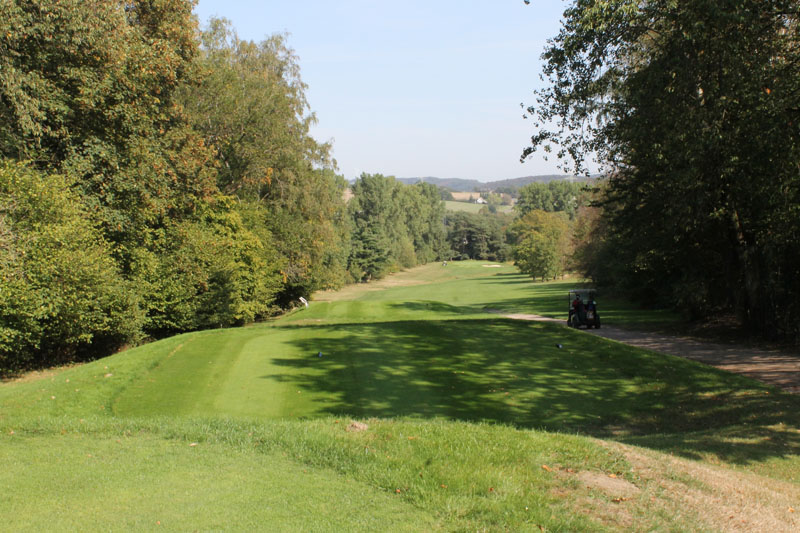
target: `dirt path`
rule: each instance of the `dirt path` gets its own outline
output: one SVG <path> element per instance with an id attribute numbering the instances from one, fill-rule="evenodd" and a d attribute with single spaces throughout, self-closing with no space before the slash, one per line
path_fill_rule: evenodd
<path id="1" fill-rule="evenodd" d="M 668 354 L 692 359 L 727 371 L 739 373 L 796 394 L 800 394 L 800 356 L 779 351 L 713 343 L 656 333 L 635 331 L 614 327 L 603 326 L 600 330 L 581 330 L 587 333 L 600 336 L 630 345 Z M 536 315 L 524 314 L 511 314 L 497 313 L 509 318 L 523 320 L 542 321 L 560 323 L 566 326 L 565 321 Z"/>

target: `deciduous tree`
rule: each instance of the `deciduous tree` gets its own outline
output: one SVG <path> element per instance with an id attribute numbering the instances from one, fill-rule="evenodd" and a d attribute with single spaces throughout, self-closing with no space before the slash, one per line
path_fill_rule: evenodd
<path id="1" fill-rule="evenodd" d="M 800 100 L 800 27 L 796 0 L 672 1 L 576 0 L 566 9 L 563 28 L 545 51 L 545 73 L 553 83 L 537 94 L 537 103 L 529 108 L 539 128 L 523 156 L 554 144 L 560 156 L 571 157 L 579 165 L 592 151 L 609 165 L 609 186 L 605 206 L 611 238 L 621 267 L 619 282 L 640 292 L 666 294 L 671 302 L 691 312 L 703 314 L 733 307 L 747 324 L 767 335 L 799 333 L 795 322 L 786 315 L 800 295 L 800 224 L 797 215 L 800 202 Z"/>

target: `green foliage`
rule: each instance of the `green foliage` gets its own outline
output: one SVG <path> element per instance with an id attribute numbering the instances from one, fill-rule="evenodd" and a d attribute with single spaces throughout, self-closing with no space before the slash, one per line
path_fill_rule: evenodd
<path id="1" fill-rule="evenodd" d="M 0 6 L 0 33 L 3 37 L 0 67 L 4 81 L 0 86 L 0 155 L 17 159 L 34 161 L 38 167 L 55 170 L 73 176 L 87 206 L 100 216 L 106 236 L 116 243 L 137 241 L 138 235 L 167 216 L 173 218 L 192 210 L 198 201 L 213 193 L 214 170 L 204 166 L 210 155 L 196 135 L 186 128 L 174 96 L 179 87 L 195 78 L 193 62 L 197 49 L 190 3 L 180 0 L 166 0 L 123 2 L 40 1 L 12 0 Z"/>
<path id="2" fill-rule="evenodd" d="M 394 202 L 394 196 L 400 185 L 392 178 L 379 175 L 362 174 L 351 187 L 354 196 L 348 204 L 348 211 L 353 221 L 353 234 L 352 249 L 348 269 L 356 281 L 366 281 L 381 277 L 387 273 L 398 256 L 397 249 L 402 237 L 408 236 L 405 228 L 402 223 L 403 218 L 400 205 Z"/>
<path id="3" fill-rule="evenodd" d="M 519 189 L 517 202 L 514 207 L 521 217 L 533 210 L 540 210 L 548 212 L 564 212 L 572 219 L 581 205 L 585 203 L 586 184 L 561 180 L 557 180 L 546 183 L 531 183 Z"/>
<path id="4" fill-rule="evenodd" d="M 229 198 L 222 197 L 211 206 L 204 208 L 197 220 L 177 223 L 166 227 L 155 244 L 159 252 L 137 262 L 141 269 L 134 274 L 148 305 L 146 327 L 147 331 L 158 336 L 182 331 L 244 324 L 266 316 L 273 310 L 275 295 L 281 287 L 281 277 L 275 266 L 274 251 L 265 245 L 264 241 L 246 229 L 240 215 Z"/>
<path id="5" fill-rule="evenodd" d="M 227 20 L 212 18 L 202 36 L 200 64 L 207 73 L 201 84 L 185 86 L 182 99 L 193 125 L 216 150 L 220 164 L 216 182 L 221 191 L 247 202 L 252 213 L 246 220 L 254 224 L 266 226 L 272 238 L 271 243 L 278 253 L 275 259 L 278 268 L 285 276 L 284 285 L 277 296 L 279 304 L 288 305 L 318 289 L 340 286 L 344 282 L 349 229 L 342 197 L 346 182 L 331 170 L 330 145 L 317 143 L 308 133 L 315 119 L 308 106 L 296 56 L 287 43 L 285 35 L 275 34 L 258 43 L 239 39 Z M 250 230 L 257 232 L 256 226 L 248 225 Z"/>
<path id="6" fill-rule="evenodd" d="M 571 251 L 571 228 L 565 213 L 551 213 L 540 210 L 532 210 L 515 221 L 509 229 L 509 233 L 512 237 L 515 244 L 514 253 L 514 260 L 520 271 L 534 278 L 553 279 L 565 273 Z"/>
<path id="7" fill-rule="evenodd" d="M 72 183 L 62 176 L 42 174 L 20 164 L 1 162 L 0 167 L 0 333 L 0 373 L 43 362 L 41 356 L 48 353 L 50 364 L 70 360 L 92 345 L 109 350 L 136 339 L 142 319 L 138 310 L 135 291 L 122 279 L 111 258 L 110 248 L 99 232 L 93 219 L 70 188 Z"/>
<path id="8" fill-rule="evenodd" d="M 180 0 L 102 2 L 11 0 L 0 5 L 0 157 L 26 162 L 42 172 L 41 182 L 54 182 L 53 194 L 66 194 L 75 207 L 48 206 L 48 233 L 19 233 L 30 213 L 10 215 L 0 222 L 4 271 L 19 294 L 34 291 L 56 311 L 32 311 L 9 289 L 0 297 L 15 322 L 3 321 L 3 354 L 14 343 L 26 343 L 14 360 L 47 365 L 86 351 L 100 352 L 144 334 L 159 336 L 178 331 L 241 324 L 259 319 L 319 288 L 340 286 L 345 280 L 350 226 L 343 200 L 344 180 L 333 172 L 327 145 L 317 143 L 307 133 L 312 121 L 295 57 L 281 35 L 257 44 L 239 40 L 223 21 L 212 21 L 210 29 L 198 38 L 191 2 Z M 63 271 L 82 245 L 94 263 L 93 271 L 78 257 L 74 277 L 62 284 Z M 82 318 L 70 321 L 62 317 L 73 303 Z M 53 250 L 52 241 L 68 237 L 74 244 Z M 81 294 L 62 298 L 59 293 L 72 290 Z"/>
<path id="9" fill-rule="evenodd" d="M 795 0 L 740 0 L 720 3 L 703 0 L 646 2 L 577 0 L 565 12 L 564 27 L 545 52 L 545 71 L 553 85 L 538 93 L 538 103 L 529 109 L 541 128 L 523 157 L 540 147 L 558 144 L 560 155 L 575 158 L 579 166 L 584 155 L 596 151 L 612 168 L 605 205 L 608 250 L 604 255 L 613 260 L 614 281 L 638 294 L 655 294 L 696 316 L 733 308 L 747 325 L 767 336 L 800 337 L 790 302 L 800 299 L 800 219 L 797 215 L 800 202 L 800 120 L 800 79 L 796 74 L 800 53 L 800 27 Z M 553 131 L 546 125 L 555 121 L 559 129 Z"/>
<path id="10" fill-rule="evenodd" d="M 443 187 L 439 187 L 438 189 L 439 189 L 440 196 L 443 201 L 453 201 L 454 199 L 452 192 L 447 189 Z"/>
<path id="11" fill-rule="evenodd" d="M 405 210 L 406 216 L 406 226 L 408 230 L 410 239 L 413 243 L 413 250 L 419 264 L 423 264 L 440 259 L 447 253 L 446 232 L 444 227 L 445 205 L 441 200 L 436 187 L 430 183 L 419 182 L 411 186 L 402 189 L 406 194 Z"/>
<path id="12" fill-rule="evenodd" d="M 514 252 L 514 261 L 520 271 L 534 278 L 549 279 L 555 279 L 559 273 L 559 262 L 560 258 L 553 242 L 544 234 L 537 232 L 532 232 L 524 237 L 516 246 Z"/>
<path id="13" fill-rule="evenodd" d="M 460 212 L 448 212 L 446 221 L 447 237 L 454 259 L 474 259 L 494 261 L 504 261 L 510 259 L 510 248 L 506 242 L 505 227 L 511 222 L 511 216 L 501 214 L 477 213 Z"/>
<path id="14" fill-rule="evenodd" d="M 349 270 L 354 279 L 358 281 L 368 281 L 372 279 L 379 279 L 388 273 L 391 265 L 391 244 L 381 229 L 362 224 L 358 227 L 353 235 L 351 254 L 349 260 Z"/>
<path id="15" fill-rule="evenodd" d="M 435 186 L 422 182 L 409 186 L 396 181 L 393 177 L 386 177 L 379 174 L 362 174 L 352 186 L 353 197 L 348 206 L 353 226 L 352 248 L 349 263 L 350 274 L 356 281 L 366 281 L 379 278 L 391 271 L 423 264 L 447 256 L 444 223 L 445 208 L 439 192 Z"/>

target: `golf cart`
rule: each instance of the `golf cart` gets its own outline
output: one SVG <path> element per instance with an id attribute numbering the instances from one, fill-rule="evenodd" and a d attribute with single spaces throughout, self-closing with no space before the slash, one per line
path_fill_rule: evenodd
<path id="1" fill-rule="evenodd" d="M 600 317 L 597 311 L 595 296 L 595 291 L 592 289 L 574 289 L 569 291 L 568 326 L 578 329 L 583 326 L 588 329 L 594 327 L 598 330 L 601 326 Z"/>

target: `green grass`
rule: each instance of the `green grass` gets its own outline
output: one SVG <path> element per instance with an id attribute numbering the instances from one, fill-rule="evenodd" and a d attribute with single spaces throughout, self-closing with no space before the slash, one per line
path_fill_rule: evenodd
<path id="1" fill-rule="evenodd" d="M 486 204 L 481 204 L 457 201 L 445 201 L 445 206 L 447 210 L 454 211 L 462 211 L 470 213 L 478 213 L 482 208 L 487 207 Z M 502 205 L 497 208 L 498 212 L 505 213 L 510 213 L 514 210 L 512 206 Z"/>
<path id="2" fill-rule="evenodd" d="M 413 319 L 437 319 L 458 317 L 491 318 L 485 312 L 490 309 L 512 313 L 528 313 L 566 320 L 570 304 L 569 293 L 571 289 L 584 287 L 586 283 L 573 279 L 545 283 L 534 282 L 511 265 L 488 262 L 466 261 L 448 263 L 447 268 L 434 263 L 395 276 L 401 284 L 388 290 L 365 290 L 360 286 L 353 286 L 337 293 L 323 295 L 324 302 L 317 302 L 310 308 L 287 318 L 289 322 L 302 321 L 309 324 L 321 320 L 327 323 L 335 321 L 379 321 Z M 604 324 L 633 328 L 662 328 L 678 324 L 681 317 L 668 310 L 645 310 L 619 299 L 608 297 L 601 291 L 597 294 L 598 308 Z M 422 278 L 426 283 L 413 283 Z M 337 302 L 333 307 L 328 302 Z"/>
<path id="3" fill-rule="evenodd" d="M 411 531 L 435 525 L 434 517 L 389 493 L 376 491 L 366 483 L 349 480 L 328 469 L 305 466 L 276 451 L 263 451 L 250 447 L 208 442 L 191 446 L 184 441 L 143 433 L 104 436 L 67 432 L 3 439 L 0 456 L 4 466 L 0 479 L 5 487 L 15 487 L 3 496 L 3 528 L 9 530 L 86 530 L 88 525 L 92 530 L 262 530 L 265 524 L 278 523 L 283 530 L 304 531 L 365 531 L 386 530 Z"/>
<path id="4" fill-rule="evenodd" d="M 220 414 L 253 418 L 316 417 L 324 415 L 375 417 L 407 416 L 495 422 L 521 427 L 603 434 L 621 425 L 629 433 L 653 433 L 665 428 L 698 429 L 724 423 L 733 409 L 760 409 L 755 401 L 737 402 L 742 393 L 763 394 L 767 389 L 744 379 L 686 360 L 655 355 L 585 335 L 575 335 L 558 325 L 520 322 L 503 319 L 455 320 L 445 321 L 422 320 L 323 326 L 252 328 L 245 332 L 229 330 L 197 335 L 179 351 L 113 397 L 110 407 L 116 416 Z"/>
<path id="5" fill-rule="evenodd" d="M 266 425 L 227 419 L 150 419 L 42 420 L 0 438 L 0 457 L 8 467 L 0 471 L 0 482 L 16 489 L 3 495 L 4 525 L 13 530 L 96 529 L 152 529 L 183 530 L 192 529 L 324 531 L 527 529 L 537 524 L 551 524 L 568 531 L 593 529 L 592 521 L 570 512 L 570 503 L 547 492 L 561 485 L 558 476 L 541 468 L 544 463 L 554 470 L 579 466 L 622 475 L 629 469 L 623 458 L 580 437 L 523 432 L 500 426 L 461 423 L 371 420 L 368 432 L 347 432 L 346 421 L 330 418 L 307 421 L 274 421 Z"/>
<path id="6" fill-rule="evenodd" d="M 12 493 L 0 493 L 0 510 L 10 529 L 151 529 L 157 525 L 170 530 L 273 529 L 286 531 L 431 530 L 601 530 L 619 519 L 602 514 L 611 499 L 580 485 L 568 472 L 589 471 L 617 475 L 643 485 L 621 454 L 587 436 L 607 438 L 800 484 L 800 401 L 768 386 L 683 359 L 642 351 L 553 324 L 513 321 L 485 312 L 490 309 L 563 317 L 574 282 L 532 283 L 510 267 L 490 268 L 479 262 L 456 262 L 446 266 L 430 265 L 397 275 L 386 282 L 320 295 L 320 300 L 277 321 L 241 328 L 190 333 L 153 343 L 34 381 L 0 384 L 0 485 L 16 487 Z M 599 296 L 604 323 L 665 323 L 676 318 L 665 313 L 652 315 Z M 652 508 L 651 492 L 643 492 L 632 518 L 638 529 L 667 529 L 677 508 Z M 686 531 L 703 527 L 689 512 L 680 516 Z M 368 422 L 368 431 L 345 431 L 352 418 Z M 599 510 L 588 515 L 578 512 L 590 499 Z"/>

